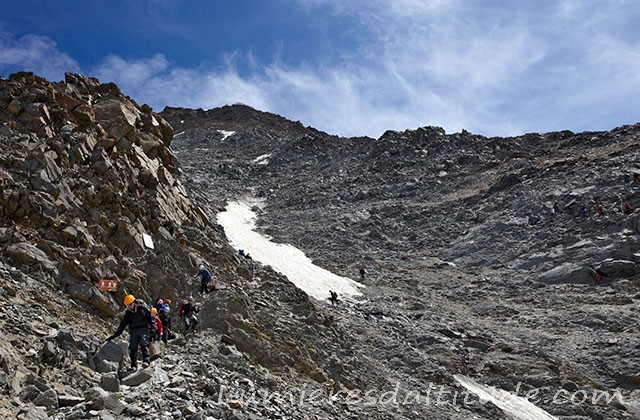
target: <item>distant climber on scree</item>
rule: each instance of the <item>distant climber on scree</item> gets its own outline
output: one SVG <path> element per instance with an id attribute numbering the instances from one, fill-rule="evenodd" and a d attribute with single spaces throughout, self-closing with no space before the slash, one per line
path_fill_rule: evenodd
<path id="1" fill-rule="evenodd" d="M 199 267 L 195 277 L 200 277 L 201 282 L 200 285 L 200 293 L 202 294 L 209 293 L 209 284 L 213 281 L 213 277 L 210 271 L 202 264 Z"/>

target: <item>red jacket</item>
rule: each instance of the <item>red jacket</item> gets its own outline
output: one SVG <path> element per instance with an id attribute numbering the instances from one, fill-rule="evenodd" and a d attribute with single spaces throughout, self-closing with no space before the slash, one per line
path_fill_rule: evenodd
<path id="1" fill-rule="evenodd" d="M 153 322 L 155 322 L 156 328 L 156 332 L 160 334 L 164 333 L 163 332 L 163 326 L 161 321 L 159 317 L 154 317 Z"/>

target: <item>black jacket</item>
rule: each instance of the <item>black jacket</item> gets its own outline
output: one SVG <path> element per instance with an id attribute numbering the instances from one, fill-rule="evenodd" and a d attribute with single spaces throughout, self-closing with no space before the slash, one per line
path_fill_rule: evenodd
<path id="1" fill-rule="evenodd" d="M 124 312 L 124 316 L 118 327 L 117 331 L 108 339 L 113 339 L 121 335 L 128 326 L 130 335 L 135 330 L 143 328 L 146 328 L 151 331 L 155 330 L 153 321 L 153 318 L 149 309 L 144 302 L 140 300 L 136 300 L 136 310 L 132 311 L 127 308 Z"/>
<path id="2" fill-rule="evenodd" d="M 182 316 L 186 318 L 190 316 L 199 312 L 199 308 L 192 304 L 188 303 L 187 303 L 183 305 Z"/>
<path id="3" fill-rule="evenodd" d="M 164 331 L 168 331 L 172 329 L 171 324 L 171 318 L 168 314 L 164 313 L 163 313 L 159 315 L 159 317 L 162 323 Z"/>

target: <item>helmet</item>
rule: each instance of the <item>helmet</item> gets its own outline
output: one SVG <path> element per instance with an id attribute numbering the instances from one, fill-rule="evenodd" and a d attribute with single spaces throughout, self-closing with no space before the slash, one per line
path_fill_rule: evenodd
<path id="1" fill-rule="evenodd" d="M 129 294 L 124 299 L 124 303 L 126 307 L 135 301 L 135 297 L 133 295 Z"/>
<path id="2" fill-rule="evenodd" d="M 165 313 L 169 313 L 170 311 L 170 310 L 169 306 L 165 306 L 163 309 L 163 310 Z"/>
<path id="3" fill-rule="evenodd" d="M 151 312 L 155 315 L 159 314 L 158 313 L 158 310 L 154 307 L 155 308 L 151 308 Z"/>
<path id="4" fill-rule="evenodd" d="M 205 267 L 202 263 L 199 267 L 200 272 L 201 271 L 205 269 Z"/>

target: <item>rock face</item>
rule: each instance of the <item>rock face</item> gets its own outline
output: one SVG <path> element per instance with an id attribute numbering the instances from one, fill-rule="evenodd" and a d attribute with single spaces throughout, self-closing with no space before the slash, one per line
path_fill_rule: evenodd
<path id="1" fill-rule="evenodd" d="M 28 73 L 17 73 L 0 84 L 0 121 L 2 128 L 0 155 L 2 170 L 2 198 L 0 202 L 0 219 L 3 228 L 2 245 L 5 260 L 26 273 L 48 277 L 76 300 L 112 317 L 119 311 L 121 298 L 127 290 L 154 295 L 162 286 L 132 262 L 149 259 L 149 251 L 143 243 L 143 235 L 154 237 L 161 251 L 175 249 L 187 229 L 203 230 L 208 222 L 189 200 L 185 189 L 176 177 L 180 171 L 170 145 L 172 134 L 171 126 L 147 106 L 140 106 L 122 94 L 116 86 L 78 75 L 68 74 L 65 83 L 52 83 Z M 112 296 L 95 287 L 99 278 L 122 280 L 121 291 Z"/>

